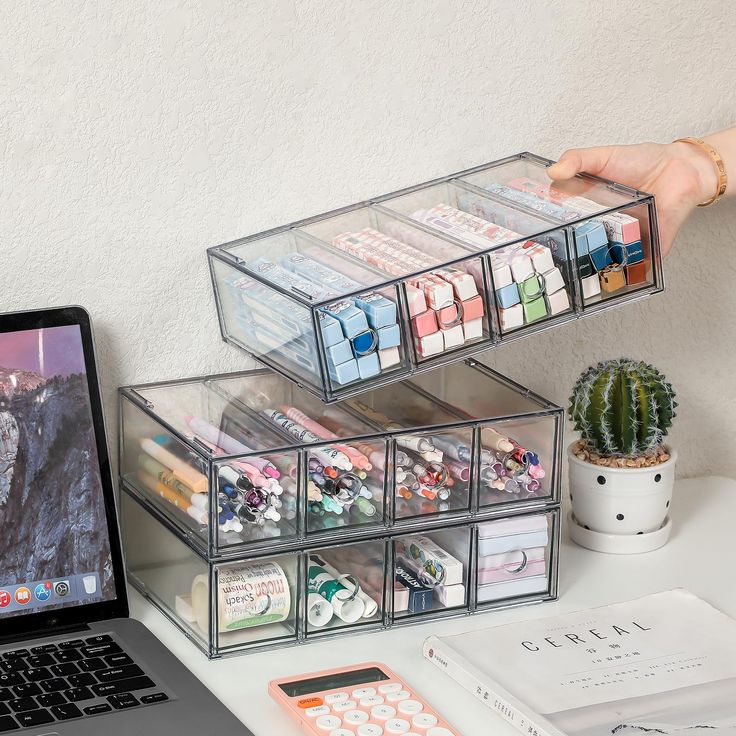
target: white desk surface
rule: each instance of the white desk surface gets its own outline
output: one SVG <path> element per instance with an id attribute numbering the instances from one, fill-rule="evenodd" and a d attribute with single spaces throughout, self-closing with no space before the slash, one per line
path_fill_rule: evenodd
<path id="1" fill-rule="evenodd" d="M 716 477 L 677 481 L 673 506 L 674 530 L 667 546 L 648 554 L 625 556 L 599 554 L 577 547 L 569 539 L 564 521 L 559 601 L 361 635 L 254 654 L 247 654 L 210 662 L 167 619 L 137 593 L 131 590 L 132 615 L 146 624 L 165 645 L 258 736 L 297 736 L 301 731 L 268 696 L 266 686 L 270 679 L 373 660 L 384 662 L 436 708 L 462 736 L 493 732 L 497 736 L 511 736 L 518 732 L 421 657 L 423 639 L 432 634 L 447 635 L 522 620 L 544 617 L 635 598 L 646 594 L 683 586 L 736 618 L 736 588 L 732 584 L 736 558 L 736 480 Z"/>

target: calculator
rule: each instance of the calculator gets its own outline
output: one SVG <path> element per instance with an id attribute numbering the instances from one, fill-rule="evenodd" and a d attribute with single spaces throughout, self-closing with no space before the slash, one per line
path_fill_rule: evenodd
<path id="1" fill-rule="evenodd" d="M 453 728 L 400 678 L 382 663 L 370 662 L 349 667 L 308 674 L 298 679 L 288 678 L 274 680 L 269 683 L 269 693 L 301 726 L 304 731 L 312 736 L 460 736 Z"/>

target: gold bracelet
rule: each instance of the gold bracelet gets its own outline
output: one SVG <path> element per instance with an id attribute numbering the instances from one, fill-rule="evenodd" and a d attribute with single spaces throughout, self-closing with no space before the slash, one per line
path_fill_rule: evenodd
<path id="1" fill-rule="evenodd" d="M 711 198 L 704 202 L 697 205 L 699 207 L 705 207 L 714 204 L 723 196 L 726 191 L 728 180 L 726 169 L 722 158 L 716 149 L 704 140 L 690 137 L 676 139 L 674 142 L 681 142 L 690 144 L 700 148 L 712 159 L 717 169 L 719 179 L 716 193 Z"/>

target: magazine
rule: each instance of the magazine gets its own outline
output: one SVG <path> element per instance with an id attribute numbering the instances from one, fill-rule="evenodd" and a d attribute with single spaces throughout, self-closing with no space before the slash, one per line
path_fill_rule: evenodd
<path id="1" fill-rule="evenodd" d="M 685 590 L 672 590 L 626 602 L 550 618 L 520 622 L 452 636 L 427 638 L 424 647 L 424 656 L 528 736 L 584 736 L 660 734 L 677 734 L 683 736 L 736 736 L 736 621 Z"/>

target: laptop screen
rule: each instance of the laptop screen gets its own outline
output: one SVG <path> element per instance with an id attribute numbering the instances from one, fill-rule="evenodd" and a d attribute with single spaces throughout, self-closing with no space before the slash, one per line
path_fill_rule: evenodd
<path id="1" fill-rule="evenodd" d="M 113 600 L 116 596 L 110 541 L 81 331 L 77 324 L 0 333 L 0 618 Z"/>

